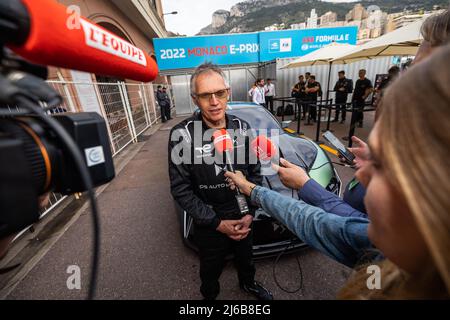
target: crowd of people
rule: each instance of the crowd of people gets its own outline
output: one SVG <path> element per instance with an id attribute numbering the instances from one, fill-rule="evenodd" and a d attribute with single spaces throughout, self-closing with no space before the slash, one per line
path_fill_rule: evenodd
<path id="1" fill-rule="evenodd" d="M 177 202 L 193 217 L 195 228 L 202 230 L 196 240 L 200 250 L 200 264 L 201 292 L 206 299 L 216 299 L 220 289 L 219 280 L 224 264 L 225 252 L 234 252 L 240 287 L 260 299 L 273 299 L 271 292 L 254 280 L 254 267 L 250 258 L 253 216 L 256 205 L 282 223 L 307 244 L 355 271 L 340 292 L 338 297 L 348 299 L 450 299 L 450 293 L 450 184 L 448 180 L 450 169 L 448 165 L 450 138 L 450 112 L 450 13 L 446 12 L 427 19 L 422 28 L 423 42 L 411 67 L 399 76 L 395 68 L 391 69 L 388 78 L 381 86 L 374 126 L 367 143 L 355 137 L 351 138 L 358 144 L 350 150 L 355 154 L 356 178 L 363 189 L 350 199 L 342 199 L 326 190 L 309 177 L 308 172 L 284 159 L 273 166 L 283 184 L 298 191 L 299 200 L 284 196 L 261 185 L 258 165 L 242 164 L 235 170 L 218 173 L 212 164 L 192 165 L 173 161 L 181 155 L 173 152 L 179 140 L 171 140 L 169 144 L 169 169 L 172 193 Z M 226 114 L 229 87 L 222 71 L 216 66 L 208 64 L 199 66 L 191 80 L 191 96 L 202 112 L 172 130 L 190 130 L 178 137 L 192 136 L 191 128 L 197 120 L 203 129 L 241 129 L 242 121 Z M 362 126 L 364 101 L 374 89 L 365 76 L 365 70 L 360 70 L 353 92 L 352 100 L 360 115 L 356 118 Z M 316 99 L 321 89 L 313 74 L 305 74 L 292 89 Z M 341 71 L 335 88 L 342 103 L 350 92 L 351 83 Z M 240 217 L 234 193 L 229 190 L 237 190 L 248 198 L 251 211 Z M 264 79 L 259 79 L 250 92 L 256 103 L 265 103 Z M 369 267 L 379 269 L 380 286 L 372 287 L 368 285 Z M 417 79 L 426 79 L 417 91 Z M 345 120 L 344 109 L 338 109 L 337 121 L 340 113 Z M 215 188 L 205 188 L 202 184 L 212 184 Z M 311 108 L 308 116 L 316 117 Z M 249 129 L 247 122 L 245 132 Z"/>
<path id="2" fill-rule="evenodd" d="M 363 127 L 363 122 L 364 116 L 363 112 L 368 97 L 375 91 L 371 81 L 366 76 L 366 70 L 362 69 L 359 72 L 359 78 L 353 86 L 353 80 L 346 78 L 344 70 L 338 72 L 338 79 L 334 86 L 336 110 L 333 122 L 338 122 L 341 114 L 341 124 L 346 121 L 347 102 L 349 94 L 352 94 L 352 104 L 356 112 L 356 122 L 359 127 Z M 306 72 L 305 75 L 299 75 L 298 81 L 291 89 L 291 97 L 295 98 L 295 102 L 301 112 L 301 120 L 306 120 L 313 123 L 317 121 L 317 103 L 319 98 L 324 98 L 321 84 L 311 72 Z M 274 114 L 275 85 L 270 77 L 266 80 L 258 78 L 248 93 L 252 102 L 264 106 Z M 394 72 L 399 68 L 395 66 L 389 70 L 389 77 L 382 82 L 380 86 L 376 88 L 377 95 L 395 76 Z"/>

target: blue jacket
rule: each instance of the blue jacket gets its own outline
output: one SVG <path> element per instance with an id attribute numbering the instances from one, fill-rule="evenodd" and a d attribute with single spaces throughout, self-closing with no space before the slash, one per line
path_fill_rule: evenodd
<path id="1" fill-rule="evenodd" d="M 333 213 L 340 216 L 347 217 L 358 217 L 367 218 L 367 214 L 366 214 L 355 209 L 348 204 L 336 195 L 330 192 L 325 189 L 318 183 L 314 180 L 310 178 L 298 192 L 299 198 L 308 204 L 318 207 L 329 213 Z"/>
<path id="2" fill-rule="evenodd" d="M 374 249 L 367 235 L 368 220 L 360 217 L 344 217 L 329 213 L 319 208 L 306 204 L 305 202 L 281 195 L 278 193 L 263 187 L 256 186 L 251 193 L 251 200 L 260 206 L 269 214 L 283 224 L 303 241 L 309 245 L 346 266 L 353 267 L 363 259 L 374 253 Z M 376 253 L 376 256 L 370 256 L 371 261 L 380 255 Z"/>

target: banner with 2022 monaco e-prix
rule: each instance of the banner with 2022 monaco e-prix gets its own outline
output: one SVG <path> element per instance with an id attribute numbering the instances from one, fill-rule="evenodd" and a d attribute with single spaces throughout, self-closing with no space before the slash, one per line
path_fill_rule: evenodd
<path id="1" fill-rule="evenodd" d="M 235 34 L 204 36 L 168 38 L 153 38 L 159 70 L 168 70 L 194 68 L 206 61 L 212 62 L 219 65 L 229 65 L 265 62 L 280 58 L 300 57 L 334 41 L 341 43 L 356 44 L 357 36 L 357 27 L 352 25 L 347 27 L 325 28 L 275 31 Z"/>

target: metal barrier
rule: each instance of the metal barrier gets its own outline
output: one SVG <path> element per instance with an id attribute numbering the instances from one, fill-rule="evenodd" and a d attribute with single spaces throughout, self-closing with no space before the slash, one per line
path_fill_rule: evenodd
<path id="1" fill-rule="evenodd" d="M 68 111 L 72 112 L 93 111 L 99 112 L 104 118 L 107 124 L 107 128 L 112 152 L 114 157 L 130 144 L 138 141 L 138 137 L 149 128 L 157 123 L 160 119 L 160 109 L 157 105 L 155 94 L 157 84 L 131 83 L 119 82 L 115 83 L 93 82 L 49 81 L 47 82 L 63 97 L 64 101 L 60 109 L 56 112 L 63 112 Z M 40 210 L 40 220 L 60 203 L 67 197 L 52 192 L 48 206 Z M 165 85 L 171 101 L 171 112 L 173 112 L 175 105 L 172 93 L 172 87 L 169 85 Z M 27 228 L 20 233 L 17 238 L 29 228 Z"/>
<path id="2" fill-rule="evenodd" d="M 288 97 L 283 97 L 279 98 L 275 98 L 274 100 L 282 103 L 281 121 L 285 121 L 285 111 L 286 103 L 294 103 L 294 112 L 293 116 L 294 120 L 297 120 L 297 134 L 303 134 L 300 127 L 301 125 L 301 105 L 308 109 L 308 115 L 307 122 L 303 125 L 314 125 L 310 121 L 310 114 L 311 108 L 316 108 L 316 126 L 317 124 L 315 140 L 318 143 L 324 143 L 319 139 L 320 135 L 320 132 L 331 131 L 330 127 L 332 111 L 337 109 L 337 106 L 342 106 L 342 103 L 333 103 L 333 99 L 324 100 L 320 99 L 319 101 L 313 103 L 309 101 Z M 351 147 L 352 143 L 351 137 L 354 135 L 357 121 L 357 117 L 356 116 L 358 112 L 368 112 L 377 110 L 375 109 L 370 102 L 366 102 L 363 109 L 358 109 L 354 103 L 350 102 L 351 103 L 345 103 L 345 108 L 346 112 L 351 112 L 352 116 L 348 136 L 343 140 L 348 140 L 348 146 Z M 327 111 L 327 124 L 325 129 L 321 130 L 322 118 L 322 112 L 323 110 Z"/>

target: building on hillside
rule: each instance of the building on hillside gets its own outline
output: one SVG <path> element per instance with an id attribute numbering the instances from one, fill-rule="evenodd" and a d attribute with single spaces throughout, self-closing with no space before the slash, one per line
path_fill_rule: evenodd
<path id="1" fill-rule="evenodd" d="M 347 13 L 345 17 L 345 21 L 349 22 L 352 21 L 360 21 L 367 18 L 368 16 L 368 14 L 366 10 L 362 5 L 358 3 Z"/>
<path id="2" fill-rule="evenodd" d="M 329 26 L 337 21 L 337 15 L 335 12 L 329 11 L 327 12 L 321 16 L 320 17 L 320 26 L 323 27 Z"/>
<path id="3" fill-rule="evenodd" d="M 307 18 L 307 23 L 306 21 L 307 28 L 317 28 L 318 26 L 318 16 L 315 9 L 312 9 L 310 15 L 311 16 Z"/>

